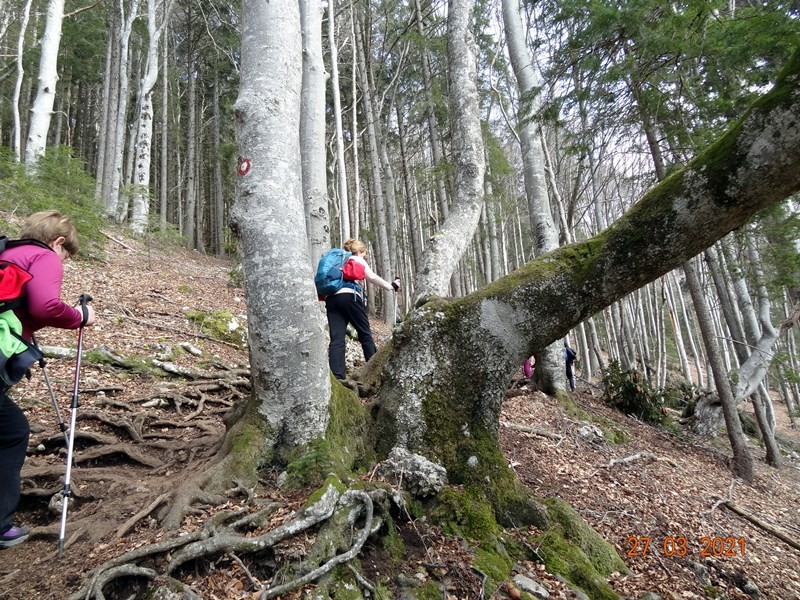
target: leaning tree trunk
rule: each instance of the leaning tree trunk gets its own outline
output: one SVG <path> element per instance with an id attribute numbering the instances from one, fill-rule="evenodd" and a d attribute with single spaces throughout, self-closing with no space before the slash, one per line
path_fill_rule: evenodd
<path id="1" fill-rule="evenodd" d="M 620 219 L 595 238 L 555 250 L 465 298 L 455 301 L 433 300 L 412 314 L 398 329 L 383 372 L 383 384 L 375 411 L 377 446 L 382 454 L 399 445 L 445 465 L 451 481 L 473 484 L 482 488 L 508 470 L 498 446 L 499 413 L 505 392 L 515 370 L 532 351 L 553 342 L 589 316 L 690 259 L 730 231 L 744 224 L 755 212 L 800 190 L 800 95 L 796 91 L 800 77 L 800 55 L 798 51 L 772 91 L 755 104 L 745 117 L 714 145 L 652 189 Z M 515 509 L 500 498 L 494 498 L 499 513 Z"/>
<path id="2" fill-rule="evenodd" d="M 687 261 L 684 265 L 688 288 L 691 294 L 701 333 L 706 348 L 725 420 L 727 432 L 733 454 L 733 472 L 745 481 L 752 482 L 754 475 L 754 468 L 752 456 L 747 448 L 746 441 L 736 407 L 732 390 L 723 365 L 720 351 L 710 313 L 693 264 Z"/>

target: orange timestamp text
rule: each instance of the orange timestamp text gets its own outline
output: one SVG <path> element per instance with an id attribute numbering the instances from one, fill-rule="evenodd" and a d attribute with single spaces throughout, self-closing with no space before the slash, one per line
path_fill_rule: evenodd
<path id="1" fill-rule="evenodd" d="M 736 537 L 730 536 L 726 537 L 716 536 L 712 537 L 706 536 L 701 537 L 671 536 L 656 540 L 646 536 L 632 536 L 627 539 L 627 557 L 644 557 L 655 551 L 669 557 L 681 557 L 691 555 L 697 552 L 696 546 L 699 546 L 699 557 L 744 557 L 746 553 L 746 542 L 744 537 Z"/>

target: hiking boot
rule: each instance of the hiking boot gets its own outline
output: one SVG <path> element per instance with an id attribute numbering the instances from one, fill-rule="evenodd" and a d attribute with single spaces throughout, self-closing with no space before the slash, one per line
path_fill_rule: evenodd
<path id="1" fill-rule="evenodd" d="M 25 541 L 29 535 L 29 530 L 26 528 L 13 526 L 0 536 L 0 549 L 12 547 Z"/>

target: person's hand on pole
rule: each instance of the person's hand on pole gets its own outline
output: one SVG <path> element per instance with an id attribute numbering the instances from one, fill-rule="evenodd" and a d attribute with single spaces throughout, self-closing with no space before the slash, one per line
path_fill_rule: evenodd
<path id="1" fill-rule="evenodd" d="M 87 294 L 82 294 L 78 300 L 78 304 L 82 313 L 82 317 L 81 327 L 94 325 L 96 318 L 94 308 L 89 304 L 93 299 L 91 295 Z"/>

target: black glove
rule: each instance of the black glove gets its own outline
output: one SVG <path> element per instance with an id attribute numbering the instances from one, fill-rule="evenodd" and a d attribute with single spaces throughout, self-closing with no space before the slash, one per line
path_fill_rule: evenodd
<path id="1" fill-rule="evenodd" d="M 399 291 L 400 287 L 399 283 L 400 281 L 399 277 L 396 277 L 391 284 L 395 292 Z"/>

